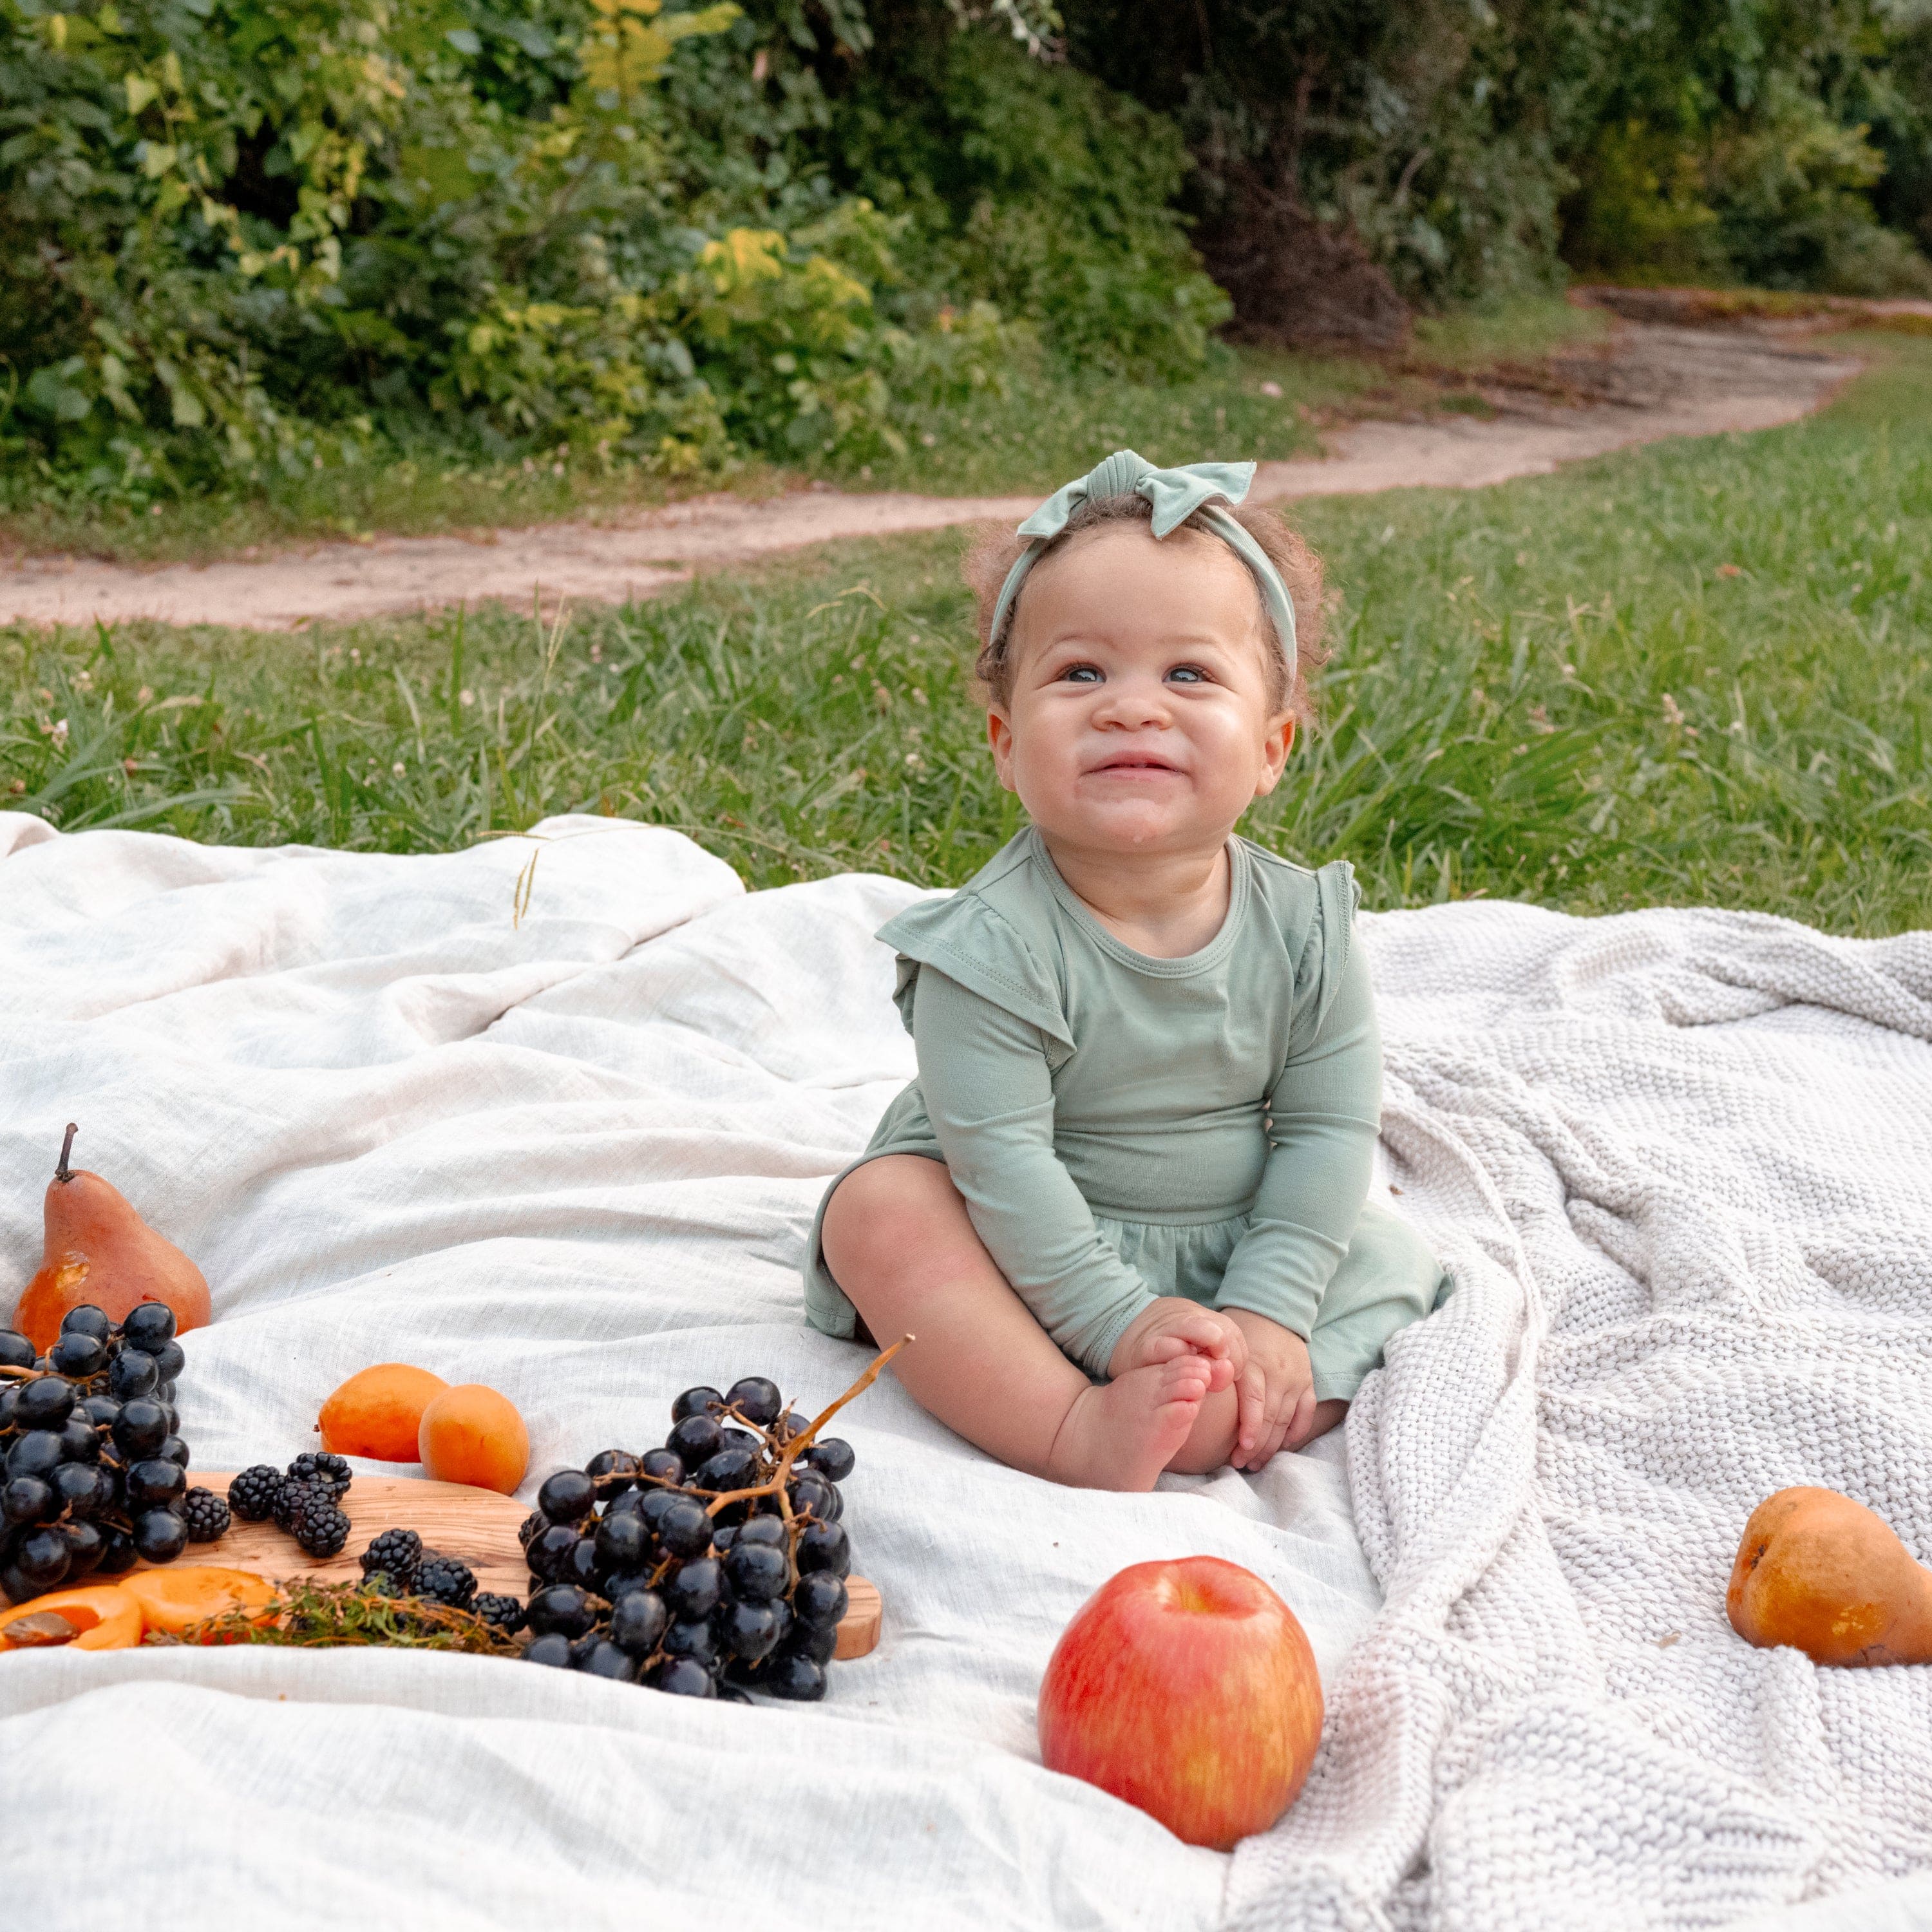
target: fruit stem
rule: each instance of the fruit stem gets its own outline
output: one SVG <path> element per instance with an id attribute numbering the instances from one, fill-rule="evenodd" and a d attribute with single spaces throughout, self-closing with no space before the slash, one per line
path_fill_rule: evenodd
<path id="1" fill-rule="evenodd" d="M 66 1127 L 65 1136 L 55 1176 L 56 1179 L 64 1184 L 72 1178 L 69 1166 L 69 1160 L 73 1142 L 78 1130 L 77 1124 L 68 1123 Z"/>
<path id="2" fill-rule="evenodd" d="M 808 1427 L 792 1438 L 778 1455 L 777 1470 L 771 1479 L 758 1486 L 720 1494 L 708 1506 L 706 1515 L 714 1516 L 726 1505 L 775 1493 L 784 1498 L 786 1483 L 796 1458 L 814 1442 L 820 1429 L 842 1409 L 872 1385 L 886 1366 L 916 1337 L 909 1333 L 876 1357 L 865 1372 L 814 1420 Z M 788 1507 L 784 1513 L 788 1522 L 790 1513 Z"/>

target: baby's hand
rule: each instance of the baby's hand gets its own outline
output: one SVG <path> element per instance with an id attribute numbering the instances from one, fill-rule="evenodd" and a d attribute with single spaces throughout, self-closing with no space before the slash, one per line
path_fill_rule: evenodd
<path id="1" fill-rule="evenodd" d="M 1258 1472 L 1285 1445 L 1299 1445 L 1314 1418 L 1316 1403 L 1307 1343 L 1293 1331 L 1252 1311 L 1236 1308 L 1223 1311 L 1226 1318 L 1240 1329 L 1246 1343 L 1245 1362 L 1236 1384 L 1238 1402 L 1236 1441 L 1228 1459 L 1232 1466 Z"/>
<path id="2" fill-rule="evenodd" d="M 1156 1298 L 1124 1331 L 1109 1359 L 1108 1376 L 1115 1379 L 1136 1368 L 1166 1364 L 1186 1353 L 1206 1357 L 1210 1366 L 1209 1392 L 1220 1391 L 1234 1384 L 1248 1363 L 1247 1344 L 1243 1330 L 1231 1312 L 1222 1312 L 1179 1296 Z"/>

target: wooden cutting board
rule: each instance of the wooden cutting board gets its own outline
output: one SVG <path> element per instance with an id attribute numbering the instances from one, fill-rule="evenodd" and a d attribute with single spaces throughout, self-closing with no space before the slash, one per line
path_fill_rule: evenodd
<path id="1" fill-rule="evenodd" d="M 338 1556 L 320 1562 L 310 1558 L 272 1521 L 247 1523 L 237 1518 L 217 1544 L 190 1546 L 179 1562 L 218 1564 L 277 1579 L 301 1577 L 326 1582 L 355 1581 L 362 1575 L 358 1557 L 376 1534 L 392 1526 L 415 1529 L 430 1550 L 464 1561 L 476 1575 L 479 1590 L 524 1598 L 530 1576 L 517 1532 L 528 1510 L 512 1498 L 485 1490 L 442 1481 L 358 1474 L 340 1503 L 351 1522 L 350 1535 Z M 868 1654 L 879 1642 L 883 1606 L 878 1590 L 866 1579 L 848 1578 L 849 1608 L 839 1627 L 837 1658 L 846 1660 Z M 225 1496 L 233 1472 L 207 1472 L 193 1471 L 190 1481 Z"/>

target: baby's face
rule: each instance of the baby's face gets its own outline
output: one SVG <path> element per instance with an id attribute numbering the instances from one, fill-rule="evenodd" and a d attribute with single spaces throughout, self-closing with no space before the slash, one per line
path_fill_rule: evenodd
<path id="1" fill-rule="evenodd" d="M 989 712 L 988 732 L 1000 778 L 1048 836 L 1087 849 L 1150 854 L 1214 848 L 1225 839 L 1248 805 L 1277 783 L 1294 733 L 1292 716 L 1270 711 L 1266 665 L 1269 644 L 1258 589 L 1245 564 L 1218 538 L 1186 530 L 1156 542 L 1144 524 L 1102 526 L 1077 538 L 1035 568 L 1027 579 L 1016 619 L 1011 700 Z"/>

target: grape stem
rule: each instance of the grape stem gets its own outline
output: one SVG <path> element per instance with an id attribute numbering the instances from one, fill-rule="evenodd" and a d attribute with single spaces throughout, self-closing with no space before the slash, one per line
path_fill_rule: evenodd
<path id="1" fill-rule="evenodd" d="M 791 1438 L 778 1455 L 776 1473 L 766 1482 L 752 1487 L 721 1493 L 709 1504 L 706 1514 L 714 1517 L 726 1506 L 776 1493 L 788 1525 L 791 1514 L 786 1486 L 793 1466 L 800 1455 L 814 1442 L 820 1430 L 841 1410 L 871 1386 L 886 1365 L 916 1338 L 909 1333 L 876 1356 L 865 1372 L 802 1432 Z"/>

